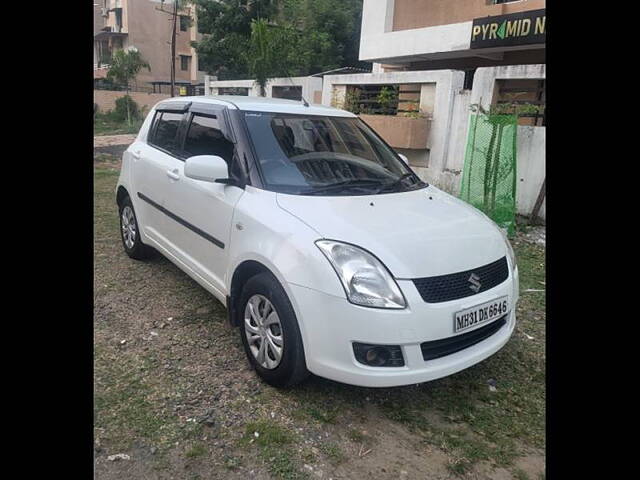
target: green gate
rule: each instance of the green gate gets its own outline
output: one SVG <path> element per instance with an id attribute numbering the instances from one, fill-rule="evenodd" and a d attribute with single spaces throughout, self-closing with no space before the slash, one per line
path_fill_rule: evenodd
<path id="1" fill-rule="evenodd" d="M 471 115 L 460 193 L 460 198 L 482 211 L 511 235 L 515 232 L 516 190 L 516 153 L 517 115 L 499 114 L 488 114 L 478 112 Z"/>

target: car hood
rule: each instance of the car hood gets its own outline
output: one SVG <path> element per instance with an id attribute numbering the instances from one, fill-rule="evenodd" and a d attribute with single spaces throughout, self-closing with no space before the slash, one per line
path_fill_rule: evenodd
<path id="1" fill-rule="evenodd" d="M 387 267 L 395 278 L 406 279 L 434 276 L 472 269 L 492 262 L 506 255 L 506 246 L 498 227 L 479 211 L 460 200 L 432 186 L 410 192 L 357 196 L 308 196 L 277 194 L 277 201 L 279 206 L 311 227 L 323 238 L 346 242 L 362 247 L 377 256 Z"/>

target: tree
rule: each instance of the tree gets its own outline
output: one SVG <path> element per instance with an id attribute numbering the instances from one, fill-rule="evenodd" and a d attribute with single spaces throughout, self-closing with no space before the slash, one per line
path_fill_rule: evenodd
<path id="1" fill-rule="evenodd" d="M 149 64 L 143 58 L 137 48 L 131 46 L 125 50 L 117 50 L 113 55 L 110 67 L 107 73 L 107 79 L 114 82 L 125 86 L 126 96 L 129 97 L 129 82 L 133 80 L 138 74 L 143 67 L 151 71 Z M 130 102 L 127 100 L 127 121 L 129 126 L 131 126 L 131 121 Z"/>
<path id="2" fill-rule="evenodd" d="M 217 75 L 219 79 L 234 79 L 249 78 L 261 62 L 252 58 L 251 53 L 263 51 L 258 44 L 279 45 L 276 60 L 280 69 L 271 71 L 271 76 L 307 75 L 343 66 L 366 65 L 358 61 L 362 0 L 191 0 L 197 7 L 199 29 L 204 35 L 201 41 L 193 43 L 203 66 L 211 74 Z M 265 28 L 256 30 L 253 21 L 264 21 Z M 284 37 L 289 43 L 281 44 Z"/>
<path id="3" fill-rule="evenodd" d="M 296 33 L 289 27 L 269 26 L 266 20 L 252 20 L 251 27 L 251 35 L 246 53 L 246 60 L 249 72 L 255 79 L 260 88 L 260 95 L 265 97 L 265 90 L 268 79 L 277 76 L 290 76 L 292 70 L 296 68 L 298 61 L 292 56 Z"/>
<path id="4" fill-rule="evenodd" d="M 251 22 L 260 18 L 272 19 L 278 9 L 276 0 L 191 0 L 196 6 L 198 21 L 198 30 L 204 34 L 202 40 L 194 43 L 201 63 L 205 70 L 221 79 L 234 79 L 249 78 L 249 63 L 247 58 L 252 30 Z"/>
<path id="5" fill-rule="evenodd" d="M 359 43 L 362 8 L 362 0 L 281 0 L 282 7 L 277 17 L 278 22 L 290 22 L 301 34 L 297 45 L 299 53 L 303 55 L 306 61 L 301 74 L 306 75 L 320 72 L 344 66 L 366 66 L 367 64 L 359 61 Z"/>

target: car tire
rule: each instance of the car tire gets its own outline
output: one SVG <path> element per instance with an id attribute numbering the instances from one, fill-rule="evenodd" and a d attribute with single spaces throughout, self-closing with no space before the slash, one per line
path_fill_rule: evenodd
<path id="1" fill-rule="evenodd" d="M 138 260 L 145 260 L 153 257 L 156 253 L 154 249 L 142 243 L 140 236 L 140 232 L 134 208 L 129 195 L 122 200 L 119 206 L 120 233 L 123 246 L 125 251 L 129 257 Z"/>
<path id="2" fill-rule="evenodd" d="M 306 367 L 303 344 L 296 316 L 287 294 L 274 275 L 269 272 L 263 272 L 249 279 L 243 287 L 237 310 L 237 323 L 248 360 L 259 376 L 267 383 L 275 387 L 283 388 L 295 385 L 306 379 L 310 374 Z M 275 317 L 270 313 L 263 318 L 261 313 L 271 312 L 268 303 L 275 312 Z M 278 342 L 281 346 L 280 358 L 275 366 L 277 356 Z M 264 342 L 264 361 L 260 361 L 260 351 Z M 251 311 L 253 306 L 256 316 L 252 318 Z M 250 335 L 254 341 L 249 340 Z"/>

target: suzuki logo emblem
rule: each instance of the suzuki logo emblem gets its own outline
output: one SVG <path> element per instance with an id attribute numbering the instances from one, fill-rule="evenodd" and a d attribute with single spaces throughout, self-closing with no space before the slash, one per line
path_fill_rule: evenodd
<path id="1" fill-rule="evenodd" d="M 468 280 L 471 285 L 468 287 L 476 293 L 480 290 L 482 285 L 480 281 L 480 277 L 474 273 L 472 273 Z"/>

